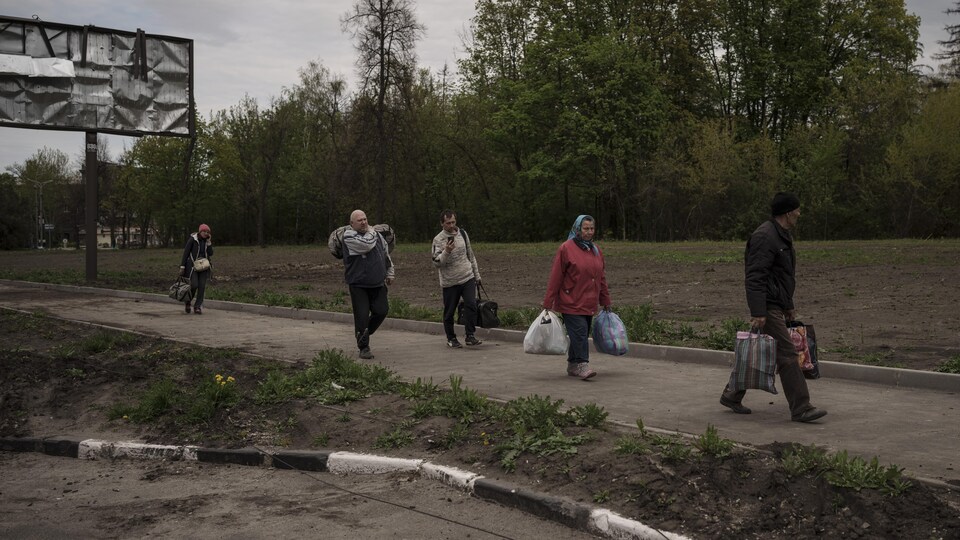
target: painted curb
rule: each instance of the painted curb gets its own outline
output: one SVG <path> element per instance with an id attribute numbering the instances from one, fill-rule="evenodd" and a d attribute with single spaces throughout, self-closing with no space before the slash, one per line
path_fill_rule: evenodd
<path id="1" fill-rule="evenodd" d="M 826 379 L 839 379 L 897 387 L 914 388 L 946 392 L 960 392 L 960 374 L 955 374 L 861 365 L 840 362 L 822 361 L 820 365 L 822 377 Z M 650 359 L 671 362 L 731 366 L 734 358 L 734 352 L 647 344 L 631 342 L 626 357 Z M 205 300 L 207 307 L 221 310 L 250 313 L 267 316 L 299 320 L 326 321 L 352 325 L 352 314 L 345 313 L 240 303 L 220 300 Z M 161 294 L 148 293 L 81 286 L 51 284 L 0 279 L 0 283 L 11 285 L 76 293 L 82 293 L 164 303 L 179 303 Z M 444 333 L 442 323 L 386 318 L 381 328 L 440 335 Z M 522 330 L 492 329 L 477 328 L 477 336 L 513 343 L 521 343 L 526 332 Z"/>
<path id="2" fill-rule="evenodd" d="M 519 509 L 531 514 L 581 530 L 590 530 L 591 522 L 590 518 L 591 508 L 566 498 L 549 495 L 524 489 L 513 485 L 490 479 L 482 478 L 475 481 L 473 493 L 479 498 L 499 503 L 505 506 Z"/>
<path id="3" fill-rule="evenodd" d="M 413 472 L 421 476 L 470 493 L 479 499 L 493 502 L 573 528 L 615 539 L 636 540 L 688 540 L 685 536 L 658 530 L 605 509 L 594 508 L 565 498 L 536 492 L 494 480 L 489 480 L 475 473 L 418 459 L 397 458 L 348 452 L 302 451 L 283 450 L 271 453 L 254 448 L 234 449 L 213 449 L 184 446 L 105 441 L 94 439 L 75 439 L 63 437 L 37 438 L 0 437 L 0 451 L 45 453 L 53 456 L 97 460 L 132 459 L 145 460 L 160 459 L 257 466 L 270 466 L 278 469 L 329 472 L 335 474 L 380 474 L 398 472 Z"/>
<path id="4" fill-rule="evenodd" d="M 348 452 L 332 452 L 327 459 L 327 469 L 333 474 L 378 474 L 394 472 L 418 472 L 424 460 L 397 458 Z"/>
<path id="5" fill-rule="evenodd" d="M 623 517 L 606 509 L 597 509 L 592 512 L 590 517 L 593 527 L 609 538 L 624 539 L 653 540 L 688 540 L 688 537 L 669 532 L 662 531 Z"/>
<path id="6" fill-rule="evenodd" d="M 328 472 L 327 464 L 330 452 L 310 451 L 279 451 L 271 454 L 271 465 L 277 469 L 294 470 L 300 470 L 316 472 Z"/>
<path id="7" fill-rule="evenodd" d="M 424 462 L 420 470 L 421 476 L 434 480 L 463 491 L 473 491 L 475 481 L 483 477 L 475 473 L 451 467 Z"/>
<path id="8" fill-rule="evenodd" d="M 132 459 L 161 459 L 198 461 L 196 447 L 148 444 L 127 442 L 113 442 L 92 439 L 79 442 L 77 458 L 90 460 L 127 458 Z"/>

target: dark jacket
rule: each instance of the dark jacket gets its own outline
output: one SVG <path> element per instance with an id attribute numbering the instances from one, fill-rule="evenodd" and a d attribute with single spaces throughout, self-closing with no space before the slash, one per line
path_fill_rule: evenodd
<path id="1" fill-rule="evenodd" d="M 771 219 L 760 225 L 748 240 L 745 251 L 745 287 L 748 306 L 752 317 L 765 317 L 769 307 L 787 310 L 794 309 L 793 297 L 796 285 L 795 272 L 796 258 L 792 237 L 788 231 Z"/>
<path id="2" fill-rule="evenodd" d="M 180 265 L 184 267 L 183 274 L 186 277 L 191 275 L 193 270 L 193 261 L 199 258 L 212 258 L 213 252 L 212 243 L 208 240 L 200 240 L 197 233 L 192 233 L 188 239 L 184 248 Z"/>
<path id="3" fill-rule="evenodd" d="M 389 253 L 387 242 L 381 234 L 371 229 L 367 233 L 361 234 L 350 228 L 343 233 L 343 258 L 345 269 L 345 282 L 351 286 L 367 288 L 376 288 L 385 286 L 385 279 L 394 277 L 394 269 Z"/>

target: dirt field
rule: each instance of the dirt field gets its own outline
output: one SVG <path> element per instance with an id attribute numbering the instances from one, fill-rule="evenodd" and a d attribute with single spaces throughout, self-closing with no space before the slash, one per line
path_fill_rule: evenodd
<path id="1" fill-rule="evenodd" d="M 960 292 L 960 240 L 940 241 L 798 242 L 798 318 L 816 327 L 821 359 L 932 371 L 941 363 L 960 354 L 960 318 L 956 313 Z M 615 306 L 650 304 L 655 316 L 676 328 L 689 327 L 688 337 L 660 342 L 673 345 L 704 346 L 702 336 L 728 319 L 748 320 L 743 290 L 742 243 L 643 244 L 613 242 L 600 244 L 606 255 L 608 281 Z M 344 299 L 341 262 L 330 256 L 324 245 L 262 248 L 215 246 L 214 279 L 208 298 L 222 298 L 239 291 L 284 293 L 331 302 Z M 541 301 L 556 244 L 480 244 L 475 245 L 485 288 L 502 310 L 537 306 Z M 176 275 L 180 250 L 100 251 L 98 255 L 100 286 L 164 292 Z M 81 283 L 84 270 L 84 252 L 57 251 L 49 252 L 0 252 L 0 277 Z M 393 254 L 398 276 L 390 298 L 438 309 L 441 305 L 439 284 L 425 245 L 400 245 Z"/>
<path id="2" fill-rule="evenodd" d="M 831 484 L 825 474 L 788 475 L 781 462 L 786 442 L 719 457 L 700 450 L 689 440 L 605 426 L 601 428 L 570 424 L 563 429 L 563 439 L 584 438 L 574 450 L 536 454 L 533 446 L 515 456 L 513 472 L 503 467 L 504 448 L 515 439 L 503 418 L 487 417 L 457 432 L 457 421 L 445 415 L 415 415 L 418 398 L 379 393 L 337 404 L 308 397 L 278 402 L 257 402 L 254 398 L 272 373 L 297 374 L 309 367 L 138 337 L 52 320 L 0 311 L 0 410 L 0 436 L 39 436 L 55 433 L 79 433 L 96 438 L 205 446 L 311 449 L 326 448 L 430 459 L 540 491 L 611 509 L 652 526 L 701 538 L 960 538 L 960 501 L 958 493 L 915 483 L 898 496 L 873 488 L 855 489 Z M 319 496 L 337 510 L 336 531 L 381 526 L 357 506 L 376 512 L 369 501 L 327 495 L 297 478 L 285 489 L 279 471 L 197 468 L 175 463 L 141 466 L 103 464 L 101 469 L 52 465 L 45 459 L 4 457 L 0 461 L 6 483 L 0 501 L 0 515 L 21 516 L 0 527 L 15 536 L 107 531 L 108 536 L 176 535 L 208 530 L 214 522 L 218 532 L 258 535 L 260 520 L 292 515 L 291 532 L 299 535 L 315 525 L 298 517 L 310 514 L 310 502 Z M 217 374 L 234 376 L 238 401 L 221 407 L 207 420 L 191 421 L 188 409 L 202 395 L 189 393 Z M 179 392 L 161 416 L 138 421 L 133 414 L 110 418 L 117 404 L 128 406 L 141 402 L 157 406 L 156 382 L 169 379 Z M 502 529 L 452 492 L 447 500 L 462 510 L 457 519 L 471 519 L 506 537 L 575 537 L 535 528 Z M 437 507 L 437 489 L 419 495 L 402 476 L 387 479 L 408 503 L 424 509 Z M 461 531 L 441 522 L 422 521 L 419 538 L 487 537 L 478 531 Z M 40 512 L 41 521 L 23 520 L 23 512 Z M 350 378 L 340 375 L 346 393 L 355 389 Z M 365 494 L 381 489 L 360 481 Z M 314 390 L 330 389 L 330 382 L 322 379 Z M 276 511 L 250 510 L 252 504 Z M 629 441 L 636 451 L 623 451 Z"/>

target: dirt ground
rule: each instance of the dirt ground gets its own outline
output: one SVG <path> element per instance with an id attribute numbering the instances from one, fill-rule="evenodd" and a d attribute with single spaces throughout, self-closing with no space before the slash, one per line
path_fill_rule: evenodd
<path id="1" fill-rule="evenodd" d="M 699 538 L 960 538 L 960 494 L 916 482 L 900 497 L 870 488 L 858 490 L 831 485 L 823 475 L 788 476 L 779 461 L 788 443 L 735 451 L 724 458 L 699 452 L 679 437 L 658 451 L 650 434 L 644 439 L 651 449 L 633 455 L 616 452 L 619 441 L 640 436 L 639 430 L 569 426 L 563 431 L 566 437 L 586 437 L 575 453 L 520 454 L 514 472 L 504 469 L 497 448 L 510 436 L 502 420 L 473 422 L 458 444 L 443 445 L 457 422 L 445 416 L 429 416 L 413 422 L 414 401 L 392 394 L 378 394 L 339 405 L 324 405 L 306 397 L 274 405 L 254 403 L 253 396 L 271 371 L 298 372 L 306 366 L 246 357 L 233 351 L 208 351 L 142 336 L 106 342 L 102 330 L 0 311 L 0 436 L 34 436 L 74 433 L 97 438 L 206 446 L 346 450 L 422 458 L 476 472 L 492 478 L 609 509 L 659 528 Z M 175 518 L 190 532 L 191 519 L 221 524 L 224 531 L 255 531 L 263 515 L 243 509 L 256 501 L 302 513 L 308 512 L 299 487 L 285 500 L 282 492 L 247 496 L 222 513 L 211 506 L 212 493 L 233 489 L 255 490 L 259 482 L 273 486 L 278 471 L 239 474 L 209 467 L 186 470 L 182 464 L 166 463 L 118 473 L 108 465 L 102 474 L 85 469 L 58 482 L 44 458 L 0 458 L 5 479 L 16 478 L 17 486 L 29 485 L 29 469 L 48 493 L 14 498 L 4 486 L 0 514 L 22 515 L 32 505 L 61 519 L 43 523 L 72 523 L 87 509 L 98 518 L 78 521 L 83 531 L 103 529 L 119 536 L 176 532 L 159 526 Z M 123 418 L 107 418 L 113 405 L 135 403 L 158 379 L 169 378 L 185 389 L 214 374 L 235 376 L 240 400 L 205 422 L 185 423 L 178 409 L 157 420 L 139 423 Z M 94 473 L 102 480 L 118 475 L 137 476 L 139 486 L 182 474 L 194 496 L 160 495 L 186 489 L 157 484 L 156 495 L 137 500 L 116 501 L 116 489 L 135 489 L 112 481 L 92 482 Z M 377 439 L 406 425 L 412 437 L 404 446 L 375 448 Z M 433 538 L 478 536 L 483 534 L 449 532 L 436 523 L 426 526 L 423 536 Z M 392 491 L 414 497 L 398 476 Z M 687 455 L 668 457 L 665 447 L 691 449 Z M 359 513 L 332 503 L 347 520 Z M 510 537 L 529 537 L 529 530 L 497 533 Z M 16 521 L 15 533 L 30 530 L 28 520 Z M 53 494 L 74 504 L 51 502 Z M 147 516 L 153 521 L 141 523 L 135 516 Z"/>
<path id="2" fill-rule="evenodd" d="M 960 319 L 955 312 L 960 299 L 960 281 L 955 277 L 960 264 L 960 241 L 899 241 L 798 242 L 798 319 L 815 326 L 822 360 L 930 370 L 960 353 Z M 742 243 L 649 244 L 600 242 L 606 258 L 608 283 L 615 306 L 651 304 L 655 318 L 677 326 L 686 325 L 699 337 L 729 319 L 748 320 L 743 290 Z M 280 292 L 329 302 L 345 296 L 341 263 L 329 254 L 325 246 L 251 247 L 215 246 L 214 278 L 208 298 L 221 298 L 235 291 Z M 502 310 L 540 305 L 555 247 L 551 244 L 476 244 L 476 249 L 485 288 Z M 164 292 L 177 273 L 179 250 L 131 250 L 98 252 L 99 286 Z M 399 245 L 393 254 L 398 279 L 389 294 L 412 305 L 439 309 L 442 303 L 437 278 L 425 245 Z M 0 252 L 0 277 L 34 280 L 49 279 L 80 282 L 86 266 L 83 251 Z M 703 347 L 703 339 L 667 343 Z"/>

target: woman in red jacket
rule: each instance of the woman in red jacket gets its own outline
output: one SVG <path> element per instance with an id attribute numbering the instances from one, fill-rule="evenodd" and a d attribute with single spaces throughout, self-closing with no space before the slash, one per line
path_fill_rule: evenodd
<path id="1" fill-rule="evenodd" d="M 560 246 L 554 259 L 543 305 L 547 309 L 561 313 L 570 340 L 567 374 L 586 380 L 596 375 L 596 371 L 589 368 L 589 355 L 588 340 L 591 321 L 599 306 L 609 311 L 611 303 L 605 276 L 605 264 L 601 251 L 592 242 L 595 232 L 595 219 L 588 215 L 579 215 L 568 236 L 568 240 Z"/>

